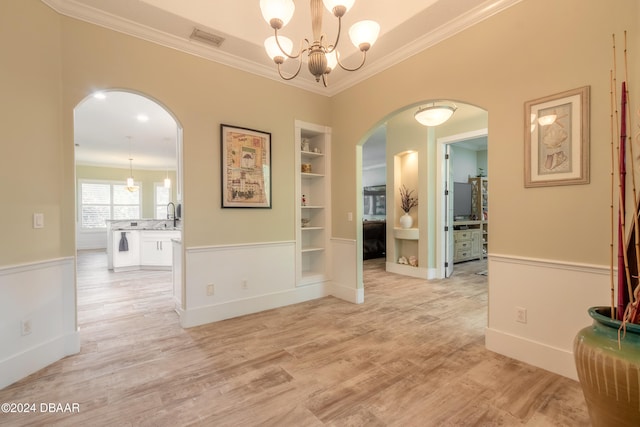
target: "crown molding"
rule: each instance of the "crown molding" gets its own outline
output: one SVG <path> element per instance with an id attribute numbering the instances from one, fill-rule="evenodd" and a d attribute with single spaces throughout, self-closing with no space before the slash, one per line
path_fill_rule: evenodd
<path id="1" fill-rule="evenodd" d="M 411 42 L 378 60 L 359 70 L 357 74 L 349 73 L 330 87 L 332 96 L 384 71 L 401 62 L 485 20 L 522 1 L 523 0 L 487 0 L 486 2 L 455 19 Z"/>
<path id="2" fill-rule="evenodd" d="M 74 0 L 40 0 L 45 4 L 60 14 L 167 47 L 209 60 L 237 69 L 324 96 L 331 97 L 383 71 L 404 60 L 409 58 L 522 1 L 523 0 L 490 0 L 464 14 L 381 58 L 368 64 L 356 73 L 343 73 L 334 81 L 330 81 L 330 86 L 326 88 L 312 79 L 298 78 L 286 82 L 280 78 L 275 67 L 256 62 L 221 50 L 212 48 L 179 36 L 155 29 L 86 5 Z"/>

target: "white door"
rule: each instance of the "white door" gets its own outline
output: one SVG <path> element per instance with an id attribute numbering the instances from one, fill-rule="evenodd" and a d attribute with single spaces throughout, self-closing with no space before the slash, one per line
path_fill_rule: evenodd
<path id="1" fill-rule="evenodd" d="M 445 151 L 444 162 L 445 188 L 444 203 L 445 201 L 445 221 L 444 225 L 445 229 L 445 277 L 450 277 L 453 273 L 454 248 L 453 229 L 453 183 L 450 150 L 450 145 L 446 143 L 444 153 Z"/>

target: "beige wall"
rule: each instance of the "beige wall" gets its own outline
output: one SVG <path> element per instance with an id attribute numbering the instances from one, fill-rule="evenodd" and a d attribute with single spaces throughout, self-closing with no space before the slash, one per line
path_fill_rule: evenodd
<path id="1" fill-rule="evenodd" d="M 92 91 L 99 88 L 121 88 L 132 89 L 155 98 L 173 113 L 183 128 L 184 212 L 184 242 L 186 247 L 234 243 L 294 240 L 293 217 L 294 210 L 293 165 L 294 136 L 293 125 L 295 119 L 324 124 L 328 124 L 328 99 L 289 87 L 279 82 L 268 80 L 205 60 L 72 19 L 63 19 L 62 39 L 64 71 L 63 75 L 65 126 L 65 139 L 71 139 L 71 112 L 74 106 Z M 272 209 L 220 209 L 220 160 L 219 135 L 221 122 L 271 132 L 272 136 Z"/>
<path id="2" fill-rule="evenodd" d="M 634 0 L 612 2 L 569 0 L 527 0 L 330 99 L 75 20 L 59 16 L 38 1 L 2 1 L 0 13 L 4 62 L 0 81 L 4 100 L 0 112 L 8 125 L 3 133 L 2 180 L 20 185 L 2 185 L 0 196 L 3 201 L 5 222 L 11 225 L 0 245 L 0 264 L 4 265 L 74 254 L 73 108 L 95 89 L 122 88 L 135 90 L 156 98 L 175 114 L 184 129 L 184 170 L 185 244 L 191 246 L 293 239 L 293 119 L 333 126 L 333 193 L 333 236 L 355 238 L 357 224 L 346 221 L 346 212 L 356 212 L 355 146 L 374 126 L 395 111 L 428 99 L 455 99 L 479 106 L 489 111 L 489 169 L 492 181 L 492 252 L 600 263 L 607 261 L 608 227 L 592 227 L 608 222 L 608 174 L 609 108 L 608 72 L 611 67 L 611 34 L 628 30 L 630 42 L 637 42 L 638 5 Z M 523 102 L 583 85 L 591 85 L 591 181 L 589 185 L 531 189 L 523 188 Z M 273 210 L 220 210 L 219 123 L 228 123 L 271 132 L 273 141 Z M 31 229 L 32 212 L 44 212 L 46 227 L 40 231 Z M 637 57 L 631 50 L 631 71 L 637 70 Z M 36 25 L 39 33 L 29 32 Z"/>
<path id="3" fill-rule="evenodd" d="M 628 31 L 631 47 L 638 43 L 638 2 L 630 0 L 612 2 L 572 0 L 526 0 L 463 32 L 332 98 L 333 154 L 333 174 L 341 178 L 333 184 L 333 233 L 335 237 L 352 238 L 356 236 L 355 224 L 347 222 L 345 212 L 356 210 L 355 147 L 372 128 L 394 111 L 431 99 L 449 99 L 466 102 L 487 110 L 489 123 L 489 173 L 491 177 L 491 253 L 601 264 L 608 264 L 609 230 L 609 71 L 611 67 L 611 34 L 616 32 L 621 42 L 624 29 Z M 591 85 L 591 183 L 587 185 L 525 189 L 523 184 L 524 102 L 586 85 Z M 636 47 L 632 52 L 631 71 L 636 70 L 638 51 Z M 633 78 L 631 87 L 638 87 L 639 79 Z"/>
<path id="4" fill-rule="evenodd" d="M 0 195 L 6 207 L 3 214 L 8 230 L 0 243 L 0 266 L 74 254 L 74 211 L 73 108 L 94 90 L 109 88 L 130 89 L 155 98 L 174 114 L 184 130 L 184 203 L 185 207 L 184 240 L 186 247 L 232 243 L 294 240 L 294 190 L 293 185 L 294 119 L 329 125 L 329 99 L 269 80 L 102 28 L 61 16 L 37 0 L 0 2 L 0 27 L 3 35 L 0 45 L 3 55 L 0 83 L 4 99 L 0 106 L 0 115 L 9 123 L 2 135 L 1 175 L 3 182 L 14 182 L 20 185 L 2 185 Z M 272 132 L 272 209 L 220 209 L 220 188 L 219 127 L 222 122 Z M 45 212 L 45 229 L 31 230 L 32 212 Z"/>
<path id="5" fill-rule="evenodd" d="M 62 255 L 61 240 L 61 226 L 64 204 L 62 197 L 63 164 L 60 113 L 60 19 L 56 13 L 36 2 L 1 1 L 0 6 L 0 51 L 2 55 L 0 70 L 0 115 L 3 129 L 0 135 L 0 202 L 4 227 L 3 237 L 0 241 L 0 266 L 32 260 L 54 258 Z M 44 213 L 45 229 L 32 229 L 32 216 L 34 212 Z M 29 21 L 15 18 L 29 15 Z"/>

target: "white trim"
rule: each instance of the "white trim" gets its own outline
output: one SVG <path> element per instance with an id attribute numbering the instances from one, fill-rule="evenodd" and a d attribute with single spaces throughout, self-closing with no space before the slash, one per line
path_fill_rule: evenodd
<path id="1" fill-rule="evenodd" d="M 329 295 L 328 287 L 324 282 L 283 291 L 260 295 L 253 297 L 235 300 L 184 310 L 176 308 L 176 312 L 180 315 L 180 322 L 182 327 L 187 328 L 236 317 L 307 301 L 324 297 Z"/>
<path id="2" fill-rule="evenodd" d="M 15 274 L 31 271 L 35 271 L 46 268 L 52 267 L 65 266 L 67 263 L 75 261 L 75 257 L 62 257 L 53 259 L 25 263 L 5 266 L 0 266 L 0 276 L 4 275 Z"/>
<path id="3" fill-rule="evenodd" d="M 80 338 L 76 323 L 77 306 L 76 301 L 75 266 L 75 257 L 58 258 L 0 267 L 0 322 L 3 326 L 0 330 L 0 389 L 47 366 L 63 357 L 80 352 Z M 32 332 L 21 336 L 20 323 L 25 320 L 32 321 Z"/>
<path id="4" fill-rule="evenodd" d="M 495 352 L 509 357 L 569 378 L 578 381 L 573 353 L 567 350 L 547 345 L 543 343 L 531 340 L 487 327 L 485 330 L 485 344 L 488 349 Z"/>
<path id="5" fill-rule="evenodd" d="M 357 278 L 357 271 L 358 267 L 357 256 L 357 240 L 342 238 L 331 238 L 332 268 L 331 295 L 337 298 L 356 304 L 360 304 L 364 302 L 364 286 L 358 287 Z"/>
<path id="6" fill-rule="evenodd" d="M 261 242 L 221 245 L 199 246 L 194 246 L 186 248 L 185 253 L 194 253 L 216 251 L 223 251 L 227 250 L 231 248 L 235 249 L 240 248 L 244 248 L 248 249 L 258 247 L 265 247 L 288 246 L 296 243 L 294 241 L 279 241 L 275 242 Z"/>
<path id="7" fill-rule="evenodd" d="M 482 128 L 477 130 L 465 132 L 449 136 L 436 139 L 436 171 L 437 169 L 436 185 L 438 193 L 438 204 L 440 207 L 436 211 L 436 245 L 438 249 L 436 251 L 436 266 L 433 278 L 444 278 L 446 275 L 444 263 L 446 258 L 445 252 L 446 248 L 445 244 L 447 237 L 444 228 L 446 221 L 447 212 L 445 212 L 447 205 L 445 201 L 445 184 L 448 178 L 445 176 L 446 170 L 444 161 L 445 145 L 451 144 L 484 136 L 488 136 L 488 128 Z M 453 259 L 447 261 L 453 263 Z"/>
<path id="8" fill-rule="evenodd" d="M 127 20 L 73 0 L 41 0 L 58 13 L 167 47 L 191 54 L 253 74 L 306 90 L 321 95 L 331 97 L 443 41 L 485 20 L 518 3 L 523 0 L 489 0 L 452 21 L 427 33 L 377 61 L 368 64 L 356 73 L 344 73 L 326 88 L 310 79 L 297 78 L 286 82 L 280 78 L 275 66 L 270 66 L 240 57 L 224 51 L 195 43 L 188 39 Z"/>
<path id="9" fill-rule="evenodd" d="M 586 272 L 591 274 L 608 275 L 610 274 L 610 266 L 593 264 L 570 262 L 548 259 L 524 257 L 492 253 L 489 257 L 492 261 L 497 261 L 505 263 L 509 263 L 550 268 L 582 272 Z"/>
<path id="10" fill-rule="evenodd" d="M 432 268 L 414 267 L 409 265 L 399 264 L 396 262 L 386 262 L 386 271 L 391 273 L 400 274 L 406 276 L 424 279 L 434 279 L 436 270 Z"/>
<path id="11" fill-rule="evenodd" d="M 39 344 L 19 353 L 15 354 L 4 360 L 0 361 L 0 389 L 22 379 L 67 356 L 74 354 L 79 353 L 81 341 L 79 331 L 76 331 L 68 333 Z"/>
<path id="12" fill-rule="evenodd" d="M 587 311 L 590 306 L 608 305 L 610 297 L 609 277 L 611 273 L 608 266 L 497 254 L 490 254 L 488 258 L 489 283 L 488 324 L 486 331 L 486 345 L 487 349 L 573 379 L 577 379 L 573 356 L 573 341 L 578 331 L 592 323 Z M 521 307 L 527 311 L 526 323 L 518 322 L 516 314 Z"/>

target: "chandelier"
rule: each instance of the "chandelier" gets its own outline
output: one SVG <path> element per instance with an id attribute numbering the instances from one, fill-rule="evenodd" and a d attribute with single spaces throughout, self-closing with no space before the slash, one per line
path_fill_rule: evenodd
<path id="1" fill-rule="evenodd" d="M 274 30 L 274 35 L 266 39 L 264 44 L 268 55 L 277 65 L 278 73 L 283 80 L 293 80 L 300 72 L 304 53 L 308 53 L 308 66 L 309 70 L 318 83 L 321 78 L 326 88 L 328 74 L 338 65 L 346 71 L 357 71 L 364 65 L 367 52 L 377 39 L 380 29 L 379 23 L 367 20 L 357 22 L 350 28 L 349 33 L 352 42 L 362 53 L 362 62 L 355 68 L 348 68 L 341 63 L 337 49 L 341 33 L 342 18 L 354 4 L 355 0 L 310 0 L 313 41 L 306 39 L 301 43 L 300 51 L 292 55 L 293 41 L 277 33 L 291 20 L 295 7 L 293 0 L 260 0 L 260 6 L 264 19 Z M 322 31 L 322 20 L 323 16 L 322 3 L 338 20 L 338 32 L 334 44 L 328 44 Z M 294 75 L 286 76 L 282 74 L 281 66 L 286 59 L 298 59 L 298 68 Z"/>
<path id="2" fill-rule="evenodd" d="M 414 115 L 415 119 L 421 124 L 425 126 L 437 126 L 442 124 L 448 120 L 453 115 L 457 108 L 446 105 L 435 105 L 435 103 L 430 106 L 419 108 L 417 112 Z"/>

